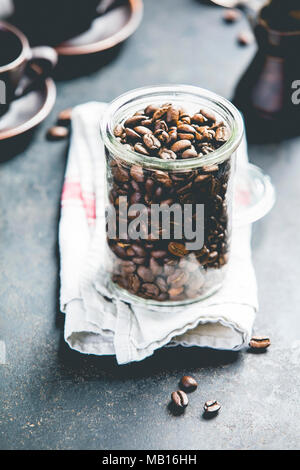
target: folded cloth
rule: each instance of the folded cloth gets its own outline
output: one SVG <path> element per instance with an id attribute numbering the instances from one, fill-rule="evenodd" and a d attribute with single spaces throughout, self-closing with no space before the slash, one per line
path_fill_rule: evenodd
<path id="1" fill-rule="evenodd" d="M 100 117 L 106 108 L 106 104 L 93 102 L 78 106 L 72 112 L 72 135 L 62 195 L 62 207 L 59 228 L 59 240 L 61 260 L 61 309 L 65 314 L 65 339 L 71 348 L 83 353 L 101 355 L 115 355 L 118 363 L 123 364 L 144 359 L 152 354 L 157 349 L 167 345 L 200 346 L 228 350 L 239 350 L 248 343 L 257 307 L 257 292 L 255 275 L 252 264 L 250 243 L 251 227 L 245 226 L 233 229 L 232 242 L 232 250 L 225 284 L 219 292 L 203 301 L 182 307 L 150 306 L 125 302 L 110 290 L 104 263 L 106 238 L 105 231 L 105 156 L 99 130 Z M 245 162 L 247 158 L 245 143 L 238 159 Z"/>

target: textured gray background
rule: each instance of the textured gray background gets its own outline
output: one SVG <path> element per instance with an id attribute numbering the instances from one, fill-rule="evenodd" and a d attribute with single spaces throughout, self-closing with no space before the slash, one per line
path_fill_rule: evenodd
<path id="1" fill-rule="evenodd" d="M 136 34 L 127 43 L 116 60 L 92 75 L 58 84 L 58 98 L 53 112 L 37 131 L 26 151 L 0 166 L 0 340 L 5 341 L 7 352 L 6 365 L 0 365 L 0 449 L 299 449 L 300 414 L 299 403 L 300 321 L 299 214 L 300 202 L 299 173 L 300 169 L 299 138 L 278 145 L 250 146 L 250 159 L 270 173 L 277 190 L 277 203 L 272 212 L 254 227 L 253 253 L 259 288 L 260 310 L 255 326 L 256 333 L 271 334 L 272 346 L 265 355 L 225 353 L 201 350 L 163 350 L 142 363 L 119 367 L 112 358 L 84 357 L 68 349 L 63 340 L 63 318 L 58 309 L 58 281 L 57 230 L 60 194 L 65 167 L 67 142 L 49 143 L 45 141 L 45 133 L 61 109 L 90 100 L 110 100 L 126 90 L 140 86 L 161 83 L 187 83 L 209 88 L 230 98 L 238 78 L 253 55 L 256 46 L 241 48 L 236 43 L 236 33 L 247 26 L 244 20 L 230 27 L 222 22 L 222 9 L 203 4 L 195 0 L 146 0 L 144 21 Z M 172 417 L 167 408 L 170 392 L 175 390 L 182 373 L 192 373 L 199 381 L 199 390 L 190 396 L 191 404 L 183 417 Z M 215 396 L 224 406 L 216 420 L 206 421 L 201 417 L 203 402 Z"/>

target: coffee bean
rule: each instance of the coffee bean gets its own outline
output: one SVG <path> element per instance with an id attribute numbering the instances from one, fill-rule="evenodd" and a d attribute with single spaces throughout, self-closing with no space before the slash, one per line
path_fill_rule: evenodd
<path id="1" fill-rule="evenodd" d="M 162 148 L 159 152 L 159 157 L 164 160 L 176 160 L 177 157 L 175 153 L 171 150 L 166 148 Z"/>
<path id="2" fill-rule="evenodd" d="M 189 275 L 185 272 L 182 270 L 178 269 L 176 270 L 168 276 L 167 280 L 168 284 L 172 286 L 173 288 L 182 287 L 187 281 L 189 277 Z"/>
<path id="3" fill-rule="evenodd" d="M 217 129 L 215 133 L 215 137 L 216 141 L 225 143 L 228 139 L 229 138 L 228 129 L 224 126 L 222 126 Z"/>
<path id="4" fill-rule="evenodd" d="M 58 126 L 54 126 L 48 130 L 47 135 L 48 140 L 53 140 L 51 141 L 57 140 L 61 140 L 67 138 L 69 135 L 69 130 L 66 128 L 68 127 Z"/>
<path id="5" fill-rule="evenodd" d="M 116 181 L 119 182 L 123 183 L 129 181 L 129 177 L 128 173 L 125 169 L 125 168 L 118 166 L 119 167 L 114 167 L 112 173 L 113 171 L 113 175 Z"/>
<path id="6" fill-rule="evenodd" d="M 122 270 L 126 273 L 134 273 L 136 270 L 136 264 L 131 261 L 124 261 L 122 264 Z M 128 249 L 126 252 L 126 255 L 128 255 Z"/>
<path id="7" fill-rule="evenodd" d="M 214 113 L 208 110 L 205 110 L 201 109 L 200 111 L 200 115 L 201 114 L 209 121 L 213 123 L 216 121 L 216 117 Z"/>
<path id="8" fill-rule="evenodd" d="M 179 390 L 175 392 L 172 392 L 171 397 L 171 399 L 174 405 L 179 408 L 186 408 L 188 405 L 188 398 L 185 392 Z"/>
<path id="9" fill-rule="evenodd" d="M 153 115 L 153 119 L 156 120 L 163 118 L 166 114 L 168 110 L 168 106 L 163 106 L 161 107 L 155 111 Z"/>
<path id="10" fill-rule="evenodd" d="M 196 148 L 191 148 L 186 150 L 182 153 L 182 157 L 183 159 L 194 158 L 198 157 L 198 154 L 196 150 L 194 149 Z"/>
<path id="11" fill-rule="evenodd" d="M 141 293 L 148 298 L 157 298 L 159 294 L 159 290 L 157 286 L 155 284 L 151 283 L 143 283 L 141 289 Z"/>
<path id="12" fill-rule="evenodd" d="M 141 123 L 141 121 L 145 120 L 148 117 L 144 115 L 136 115 L 129 118 L 124 122 L 124 126 L 127 128 L 128 127 L 134 128 L 135 127 Z"/>
<path id="13" fill-rule="evenodd" d="M 162 183 L 165 187 L 171 187 L 172 185 L 172 181 L 170 178 L 168 173 L 167 172 L 159 171 L 161 170 L 156 170 L 155 173 L 156 178 L 158 182 Z"/>
<path id="14" fill-rule="evenodd" d="M 183 376 L 181 380 L 181 384 L 183 388 L 187 391 L 191 391 L 195 390 L 198 386 L 198 384 L 196 380 L 193 377 L 189 376 Z"/>
<path id="15" fill-rule="evenodd" d="M 171 150 L 176 153 L 185 151 L 186 149 L 191 148 L 191 142 L 188 140 L 184 140 L 184 139 L 176 142 L 172 145 Z"/>
<path id="16" fill-rule="evenodd" d="M 211 414 L 215 414 L 214 415 L 218 413 L 221 407 L 220 403 L 218 401 L 214 400 L 210 400 L 205 403 L 204 408 L 205 413 Z"/>
<path id="17" fill-rule="evenodd" d="M 164 250 L 153 250 L 151 253 L 151 254 L 155 259 L 159 259 L 165 257 L 167 254 L 168 253 Z"/>
<path id="18" fill-rule="evenodd" d="M 166 119 L 168 124 L 172 126 L 176 125 L 179 118 L 179 111 L 177 108 L 170 106 L 167 111 L 167 114 Z"/>
<path id="19" fill-rule="evenodd" d="M 175 256 L 181 257 L 186 255 L 188 252 L 183 244 L 176 242 L 170 242 L 168 245 L 168 250 Z"/>
<path id="20" fill-rule="evenodd" d="M 151 129 L 150 129 L 147 127 L 141 125 L 139 126 L 134 127 L 134 131 L 138 133 L 138 134 L 142 136 L 149 133 L 149 134 L 153 134 L 152 133 Z"/>
<path id="21" fill-rule="evenodd" d="M 117 124 L 119 125 L 116 125 L 114 129 L 114 133 L 115 137 L 122 137 L 125 132 L 125 130 L 121 124 Z"/>
<path id="22" fill-rule="evenodd" d="M 179 296 L 183 293 L 184 289 L 183 287 L 171 287 L 168 292 L 169 292 L 169 295 L 171 299 L 173 299 Z"/>
<path id="23" fill-rule="evenodd" d="M 142 183 L 144 180 L 144 174 L 143 169 L 141 166 L 137 165 L 133 165 L 130 170 L 130 174 L 134 181 L 139 182 L 137 183 Z"/>
<path id="24" fill-rule="evenodd" d="M 159 108 L 159 106 L 154 105 L 150 105 L 145 108 L 145 114 L 148 116 L 153 116 L 153 115 Z"/>
<path id="25" fill-rule="evenodd" d="M 259 336 L 253 336 L 250 341 L 249 346 L 254 349 L 257 349 L 264 350 L 268 348 L 270 346 L 271 342 L 269 337 Z"/>
<path id="26" fill-rule="evenodd" d="M 242 46 L 246 46 L 252 43 L 253 41 L 253 36 L 249 32 L 245 31 L 239 33 L 237 39 L 238 43 Z"/>
<path id="27" fill-rule="evenodd" d="M 128 284 L 129 288 L 132 292 L 137 293 L 139 290 L 141 283 L 139 277 L 135 274 L 130 274 L 128 277 Z"/>
<path id="28" fill-rule="evenodd" d="M 147 149 L 151 150 L 151 151 L 160 149 L 161 145 L 160 141 L 152 134 L 145 134 L 143 137 L 143 141 Z"/>
<path id="29" fill-rule="evenodd" d="M 195 134 L 196 131 L 195 131 L 194 127 L 188 124 L 181 124 L 177 126 L 177 131 L 180 133 Z"/>
<path id="30" fill-rule="evenodd" d="M 207 122 L 207 118 L 206 118 L 200 113 L 195 114 L 192 118 L 192 122 L 199 125 L 202 125 Z"/>
<path id="31" fill-rule="evenodd" d="M 154 280 L 154 276 L 151 270 L 147 268 L 144 266 L 139 266 L 137 270 L 138 275 L 139 275 L 142 280 L 148 283 L 150 283 Z"/>
<path id="32" fill-rule="evenodd" d="M 59 124 L 63 124 L 66 125 L 70 123 L 72 116 L 72 108 L 68 108 L 63 110 L 58 114 L 58 118 L 57 120 Z"/>
<path id="33" fill-rule="evenodd" d="M 241 17 L 241 13 L 239 10 L 235 9 L 228 9 L 230 8 L 224 10 L 224 12 L 223 17 L 225 22 L 229 23 L 233 23 L 237 21 Z"/>
<path id="34" fill-rule="evenodd" d="M 130 127 L 126 127 L 125 130 L 126 135 L 128 138 L 128 139 L 132 140 L 136 140 L 140 139 L 140 135 L 132 129 Z"/>

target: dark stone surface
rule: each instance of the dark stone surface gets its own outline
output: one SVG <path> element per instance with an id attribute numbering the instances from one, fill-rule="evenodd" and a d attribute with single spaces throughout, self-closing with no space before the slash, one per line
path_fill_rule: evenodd
<path id="1" fill-rule="evenodd" d="M 146 0 L 144 21 L 136 34 L 127 43 L 114 62 L 92 75 L 58 83 L 58 98 L 54 111 L 36 132 L 25 152 L 0 164 L 0 339 L 6 341 L 7 363 L 0 366 L 0 449 L 300 449 L 300 413 L 299 402 L 300 376 L 299 257 L 299 202 L 300 142 L 297 138 L 281 144 L 250 147 L 250 158 L 270 174 L 277 189 L 277 203 L 272 212 L 254 227 L 253 252 L 259 288 L 260 308 L 254 332 L 271 335 L 272 345 L 266 354 L 229 353 L 190 349 L 163 350 L 141 363 L 118 367 L 113 358 L 86 357 L 70 350 L 63 342 L 63 317 L 58 310 L 58 279 L 57 230 L 60 193 L 64 174 L 67 142 L 50 143 L 45 140 L 46 129 L 54 123 L 56 115 L 61 109 L 90 100 L 109 100 L 131 88 L 158 83 L 189 83 L 209 88 L 230 98 L 235 84 L 253 54 L 255 47 L 241 48 L 236 44 L 236 33 L 246 27 L 246 20 L 231 26 L 222 23 L 222 9 L 191 0 Z M 184 373 L 194 375 L 199 383 L 198 391 L 190 395 L 190 405 L 183 416 L 173 417 L 168 410 L 169 397 Z M 202 407 L 205 401 L 214 398 L 223 404 L 219 417 L 206 422 L 202 417 Z"/>

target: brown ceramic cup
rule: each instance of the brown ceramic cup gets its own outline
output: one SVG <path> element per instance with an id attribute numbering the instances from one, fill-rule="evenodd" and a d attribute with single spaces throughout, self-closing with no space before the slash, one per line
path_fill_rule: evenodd
<path id="1" fill-rule="evenodd" d="M 25 35 L 19 30 L 13 26 L 4 22 L 0 22 L 0 116 L 6 112 L 10 103 L 14 100 L 22 96 L 32 89 L 36 81 L 44 78 L 49 75 L 52 69 L 57 64 L 57 54 L 52 48 L 45 46 L 31 48 Z"/>

